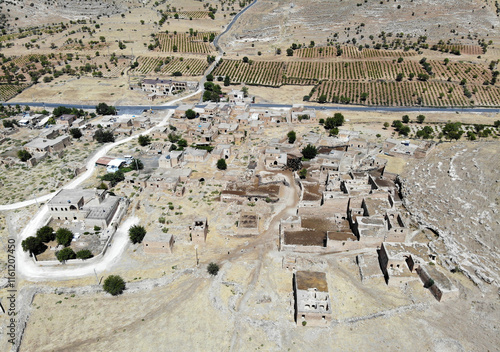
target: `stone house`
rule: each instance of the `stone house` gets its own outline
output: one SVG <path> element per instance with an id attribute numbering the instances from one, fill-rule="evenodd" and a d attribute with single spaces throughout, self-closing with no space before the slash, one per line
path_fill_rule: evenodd
<path id="1" fill-rule="evenodd" d="M 159 232 L 147 232 L 143 240 L 143 248 L 145 253 L 150 254 L 171 254 L 173 250 L 173 246 L 175 241 L 173 235 Z"/>
<path id="2" fill-rule="evenodd" d="M 294 276 L 293 284 L 294 288 L 295 308 L 295 320 L 298 326 L 328 326 L 332 319 L 332 312 L 326 277 L 326 274 L 322 272 L 304 271 L 297 271 Z"/>
<path id="3" fill-rule="evenodd" d="M 195 244 L 204 244 L 206 241 L 207 236 L 208 232 L 208 223 L 207 218 L 198 218 L 194 220 L 193 225 L 189 228 L 191 232 L 191 241 Z"/>
<path id="4" fill-rule="evenodd" d="M 61 151 L 68 146 L 72 144 L 69 136 L 64 135 L 55 138 L 55 139 L 36 138 L 23 146 L 25 150 L 31 153 L 42 153 L 46 152 L 51 153 L 55 153 Z"/>

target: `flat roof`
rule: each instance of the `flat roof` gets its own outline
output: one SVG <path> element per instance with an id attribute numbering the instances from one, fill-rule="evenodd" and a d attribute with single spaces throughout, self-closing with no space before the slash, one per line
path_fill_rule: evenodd
<path id="1" fill-rule="evenodd" d="M 284 231 L 284 241 L 286 245 L 316 246 L 325 247 L 325 241 L 327 236 L 325 232 L 321 231 L 309 230 L 301 230 L 297 231 Z"/>
<path id="2" fill-rule="evenodd" d="M 302 271 L 296 271 L 295 278 L 297 289 L 302 290 L 307 290 L 314 287 L 317 291 L 324 292 L 328 292 L 328 286 L 326 278 L 326 274 L 324 272 Z"/>

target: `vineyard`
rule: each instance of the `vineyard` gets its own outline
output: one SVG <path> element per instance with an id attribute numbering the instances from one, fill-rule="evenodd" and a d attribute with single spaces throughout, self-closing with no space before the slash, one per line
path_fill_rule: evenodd
<path id="1" fill-rule="evenodd" d="M 277 87 L 283 84 L 284 63 L 278 62 L 272 62 L 260 61 L 251 63 L 244 63 L 238 60 L 224 60 L 213 72 L 214 76 L 229 76 L 232 83 L 243 83 L 261 85 Z"/>
<path id="2" fill-rule="evenodd" d="M 482 66 L 463 62 L 427 61 L 432 71 L 428 81 L 417 81 L 418 75 L 427 73 L 422 64 L 416 61 L 394 59 L 377 61 L 321 62 L 306 61 L 274 62 L 258 61 L 246 63 L 239 60 L 225 60 L 212 72 L 216 76 L 229 76 L 232 84 L 240 83 L 278 87 L 285 84 L 292 85 L 318 85 L 309 98 L 317 101 L 321 95 L 325 95 L 328 102 L 338 102 L 370 105 L 409 106 L 415 105 L 436 106 L 500 106 L 500 87 L 490 85 L 492 74 L 490 70 Z"/>
<path id="3" fill-rule="evenodd" d="M 159 41 L 159 50 L 163 52 L 175 52 L 190 53 L 209 54 L 215 50 L 209 42 L 210 35 L 212 34 L 217 35 L 217 33 L 205 32 L 200 32 L 192 35 L 184 33 L 176 34 L 158 33 L 157 38 Z"/>
<path id="4" fill-rule="evenodd" d="M 13 84 L 0 84 L 0 101 L 7 101 L 14 97 L 15 96 L 30 85 L 27 84 L 21 84 L 17 85 Z"/>
<path id="5" fill-rule="evenodd" d="M 178 13 L 179 19 L 208 19 L 209 17 L 209 11 L 183 11 L 181 12 L 168 12 L 164 13 L 166 14 L 170 17 L 175 17 L 173 16 Z"/>
<path id="6" fill-rule="evenodd" d="M 202 75 L 208 66 L 207 60 L 189 58 L 189 59 L 174 58 L 172 59 L 168 58 L 148 57 L 138 57 L 137 61 L 140 65 L 131 72 L 133 74 L 139 74 L 146 75 L 153 72 L 158 74 L 171 75 L 175 72 L 180 72 L 184 75 L 191 76 L 197 76 Z"/>
<path id="7" fill-rule="evenodd" d="M 478 45 L 454 45 L 442 44 L 438 44 L 437 47 L 439 51 L 446 52 L 450 52 L 457 51 L 461 53 L 461 54 L 472 55 L 482 55 L 484 52 L 482 47 Z"/>
<path id="8" fill-rule="evenodd" d="M 484 86 L 480 85 L 468 86 L 469 89 L 475 92 L 470 99 L 465 96 L 461 87 L 453 83 L 433 81 L 427 82 L 413 81 L 415 82 L 379 82 L 325 81 L 320 83 L 311 96 L 311 100 L 318 100 L 321 95 L 325 95 L 327 102 L 360 104 L 367 105 L 398 106 L 415 106 L 419 105 L 426 106 L 467 106 L 471 105 L 480 106 L 500 106 L 500 87 L 492 86 Z"/>
<path id="9" fill-rule="evenodd" d="M 364 48 L 360 51 L 358 48 L 351 46 L 341 46 L 341 55 L 338 55 L 338 50 L 332 46 L 327 46 L 325 47 L 319 47 L 298 49 L 294 51 L 294 56 L 301 58 L 326 58 L 330 57 L 353 58 L 366 59 L 373 58 L 394 57 L 394 58 L 415 56 L 417 53 L 414 51 L 390 50 L 374 49 Z"/>
<path id="10" fill-rule="evenodd" d="M 110 62 L 110 56 L 100 56 L 92 58 L 90 63 L 97 66 L 96 70 L 101 72 L 103 77 L 109 78 L 114 77 L 119 77 L 126 67 L 127 68 L 130 64 L 130 59 L 121 57 L 116 60 L 114 64 Z"/>

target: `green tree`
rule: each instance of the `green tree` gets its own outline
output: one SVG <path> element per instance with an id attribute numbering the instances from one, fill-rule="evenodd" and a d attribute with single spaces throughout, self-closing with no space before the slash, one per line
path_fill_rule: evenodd
<path id="1" fill-rule="evenodd" d="M 81 138 L 82 137 L 82 133 L 80 129 L 78 128 L 71 128 L 73 129 L 69 129 L 71 130 L 69 131 L 72 137 L 72 138 L 77 139 Z"/>
<path id="2" fill-rule="evenodd" d="M 138 142 L 140 146 L 146 146 L 150 144 L 151 142 L 151 137 L 149 136 L 144 135 L 140 135 L 138 138 Z"/>
<path id="3" fill-rule="evenodd" d="M 144 227 L 139 225 L 133 225 L 129 230 L 129 235 L 131 242 L 135 244 L 137 243 L 141 243 L 146 234 L 146 231 Z"/>
<path id="4" fill-rule="evenodd" d="M 399 120 L 394 120 L 392 124 L 392 128 L 393 126 L 397 132 L 398 131 L 403 127 L 403 123 Z"/>
<path id="5" fill-rule="evenodd" d="M 383 127 L 384 125 L 384 129 L 386 129 L 391 125 L 387 122 L 384 122 Z"/>
<path id="6" fill-rule="evenodd" d="M 69 230 L 65 228 L 59 228 L 56 232 L 56 237 L 57 243 L 66 247 L 70 245 L 72 241 L 74 236 L 72 232 Z"/>
<path id="7" fill-rule="evenodd" d="M 133 159 L 130 165 L 130 169 L 131 168 L 134 170 L 141 170 L 145 167 L 144 166 L 143 162 L 139 159 Z"/>
<path id="8" fill-rule="evenodd" d="M 317 154 L 317 149 L 314 145 L 308 144 L 307 146 L 303 148 L 301 152 L 304 158 L 309 160 L 314 158 Z"/>
<path id="9" fill-rule="evenodd" d="M 230 84 L 230 78 L 229 76 L 225 76 L 224 81 L 224 86 L 229 86 Z"/>
<path id="10" fill-rule="evenodd" d="M 102 143 L 114 142 L 115 140 L 113 133 L 114 132 L 108 131 L 103 131 L 102 129 L 98 128 L 95 133 L 94 136 L 94 138 L 97 142 Z"/>
<path id="11" fill-rule="evenodd" d="M 96 113 L 100 115 L 116 115 L 117 112 L 115 107 L 111 106 L 108 106 L 106 103 L 102 102 L 103 103 L 99 103 L 96 107 Z"/>
<path id="12" fill-rule="evenodd" d="M 214 76 L 212 74 L 208 74 L 206 77 L 206 80 L 211 82 L 212 81 L 214 80 Z"/>
<path id="13" fill-rule="evenodd" d="M 343 115 L 340 113 L 335 113 L 333 117 L 329 117 L 325 120 L 324 127 L 327 131 L 328 130 L 332 129 L 336 127 L 342 126 L 345 120 Z"/>
<path id="14" fill-rule="evenodd" d="M 244 63 L 248 63 L 249 62 L 249 58 L 245 56 L 245 57 L 242 58 L 242 60 Z"/>
<path id="15" fill-rule="evenodd" d="M 215 276 L 218 274 L 220 267 L 219 269 L 219 265 L 213 262 L 210 262 L 207 267 L 207 271 L 210 275 Z"/>
<path id="16" fill-rule="evenodd" d="M 410 132 L 411 131 L 409 126 L 404 126 L 399 129 L 399 134 L 402 135 L 407 136 Z"/>
<path id="17" fill-rule="evenodd" d="M 418 123 L 422 124 L 424 122 L 425 118 L 425 116 L 423 115 L 418 115 L 416 118 L 418 122 Z"/>
<path id="18" fill-rule="evenodd" d="M 296 132 L 292 130 L 293 131 L 289 131 L 287 135 L 288 139 L 288 143 L 293 144 L 295 142 L 296 138 Z"/>
<path id="19" fill-rule="evenodd" d="M 324 94 L 323 94 L 319 96 L 318 101 L 320 103 L 325 103 L 327 100 L 327 96 Z"/>
<path id="20" fill-rule="evenodd" d="M 120 276 L 116 275 L 109 275 L 105 280 L 103 285 L 103 289 L 107 292 L 114 296 L 121 294 L 122 294 L 125 289 L 126 285 L 124 281 Z"/>
<path id="21" fill-rule="evenodd" d="M 17 154 L 18 158 L 23 162 L 25 162 L 31 159 L 32 155 L 27 151 L 23 149 L 22 149 L 17 152 Z"/>
<path id="22" fill-rule="evenodd" d="M 43 253 L 47 248 L 47 247 L 39 238 L 32 236 L 25 238 L 21 243 L 24 252 L 29 252 L 31 256 L 32 255 L 37 255 Z"/>
<path id="23" fill-rule="evenodd" d="M 225 159 L 219 159 L 217 162 L 217 168 L 220 170 L 225 170 L 227 169 L 227 165 Z"/>
<path id="24" fill-rule="evenodd" d="M 408 115 L 404 115 L 402 118 L 402 122 L 406 124 L 410 122 L 410 119 Z"/>
<path id="25" fill-rule="evenodd" d="M 44 226 L 40 228 L 39 228 L 36 233 L 36 237 L 42 241 L 44 243 L 46 243 L 55 240 L 56 236 L 54 231 L 52 227 L 48 226 Z"/>
<path id="26" fill-rule="evenodd" d="M 76 254 L 76 258 L 81 259 L 88 259 L 93 257 L 93 255 L 91 251 L 87 249 L 85 249 L 78 251 Z"/>
<path id="27" fill-rule="evenodd" d="M 67 247 L 65 248 L 64 248 L 57 253 L 57 259 L 61 262 L 72 259 L 76 259 L 76 255 L 72 248 L 68 247 Z"/>
<path id="28" fill-rule="evenodd" d="M 117 184 L 125 179 L 125 177 L 123 171 L 119 170 L 115 171 L 117 172 L 112 173 L 108 173 L 102 176 L 101 178 L 103 181 L 107 181 L 110 182 L 110 186 L 113 187 Z"/>
<path id="29" fill-rule="evenodd" d="M 196 117 L 196 112 L 194 110 L 190 109 L 186 110 L 185 114 L 186 118 L 191 119 L 197 118 Z"/>
<path id="30" fill-rule="evenodd" d="M 294 51 L 293 50 L 292 48 L 289 48 L 286 50 L 287 56 L 293 56 Z"/>

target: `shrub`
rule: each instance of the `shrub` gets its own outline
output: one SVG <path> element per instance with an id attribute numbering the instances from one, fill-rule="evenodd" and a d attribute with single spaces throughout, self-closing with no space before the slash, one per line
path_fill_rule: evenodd
<path id="1" fill-rule="evenodd" d="M 140 146 L 145 146 L 150 144 L 151 142 L 151 138 L 150 136 L 140 135 L 138 138 L 138 142 Z"/>
<path id="2" fill-rule="evenodd" d="M 296 139 L 296 135 L 295 131 L 291 130 L 293 131 L 288 132 L 287 136 L 288 138 L 288 143 L 292 144 L 294 143 Z"/>
<path id="3" fill-rule="evenodd" d="M 215 276 L 217 275 L 220 268 L 219 268 L 218 264 L 212 262 L 208 264 L 207 269 L 208 273 L 213 276 Z"/>
<path id="4" fill-rule="evenodd" d="M 126 285 L 124 281 L 120 276 L 116 275 L 109 275 L 104 282 L 103 289 L 107 292 L 114 296 L 121 294 L 124 290 Z"/>

